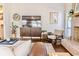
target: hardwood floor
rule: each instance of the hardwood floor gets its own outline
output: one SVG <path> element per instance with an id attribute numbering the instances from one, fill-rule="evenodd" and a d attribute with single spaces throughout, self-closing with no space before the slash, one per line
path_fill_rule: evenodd
<path id="1" fill-rule="evenodd" d="M 42 42 L 51 43 L 55 50 L 55 52 L 66 52 L 70 54 L 71 55 L 67 50 L 68 49 L 65 49 L 62 45 L 58 45 L 52 44 L 50 41 L 46 41 L 42 40 L 44 41 L 40 40 L 34 40 L 31 42 Z"/>
<path id="2" fill-rule="evenodd" d="M 62 45 L 58 45 L 58 46 L 56 45 L 52 45 L 54 48 L 56 52 L 68 52 Z M 41 42 L 41 40 L 34 40 L 31 42 Z M 43 42 L 47 42 L 48 43 L 47 41 L 43 41 Z"/>
<path id="3" fill-rule="evenodd" d="M 56 52 L 69 52 L 61 45 L 57 45 L 59 46 L 53 45 L 54 48 Z"/>

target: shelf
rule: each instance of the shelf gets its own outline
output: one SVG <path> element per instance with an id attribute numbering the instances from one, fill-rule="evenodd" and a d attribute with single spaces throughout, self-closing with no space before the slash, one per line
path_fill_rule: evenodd
<path id="1" fill-rule="evenodd" d="M 3 15 L 3 13 L 0 13 L 0 15 Z"/>
<path id="2" fill-rule="evenodd" d="M 3 20 L 0 20 L 0 25 L 3 24 Z"/>
<path id="3" fill-rule="evenodd" d="M 79 17 L 79 12 L 76 12 L 72 15 L 75 17 Z"/>
<path id="4" fill-rule="evenodd" d="M 74 26 L 75 28 L 79 28 L 79 26 Z"/>
<path id="5" fill-rule="evenodd" d="M 22 16 L 22 20 L 40 20 L 41 18 L 41 16 Z"/>
<path id="6" fill-rule="evenodd" d="M 3 7 L 4 6 L 0 5 L 0 38 L 3 39 L 4 37 L 4 27 L 3 16 Z"/>
<path id="7" fill-rule="evenodd" d="M 3 13 L 0 13 L 0 20 L 3 20 Z"/>

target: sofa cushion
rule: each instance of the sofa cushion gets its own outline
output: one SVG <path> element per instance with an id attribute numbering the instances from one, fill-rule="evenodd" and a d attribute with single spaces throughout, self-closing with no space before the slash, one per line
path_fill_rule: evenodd
<path id="1" fill-rule="evenodd" d="M 25 41 L 20 40 L 16 42 L 13 46 L 14 49 L 25 42 Z"/>
<path id="2" fill-rule="evenodd" d="M 48 38 L 51 39 L 56 39 L 56 36 L 54 35 L 48 35 Z"/>
<path id="3" fill-rule="evenodd" d="M 4 46 L 0 46 L 0 56 L 14 56 L 13 51 L 9 48 Z"/>
<path id="4" fill-rule="evenodd" d="M 23 41 L 25 42 L 15 48 L 14 51 L 15 55 L 18 56 L 24 56 L 28 55 L 31 49 L 32 43 L 31 45 L 31 40 L 26 40 L 28 41 Z"/>

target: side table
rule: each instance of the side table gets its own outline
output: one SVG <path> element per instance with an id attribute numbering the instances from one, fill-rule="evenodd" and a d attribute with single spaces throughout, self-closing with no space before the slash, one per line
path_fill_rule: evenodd
<path id="1" fill-rule="evenodd" d="M 56 43 L 56 36 L 54 35 L 48 35 L 48 39 L 51 39 L 53 45 L 54 44 Z"/>
<path id="2" fill-rule="evenodd" d="M 56 35 L 56 45 L 60 45 L 61 43 L 62 37 L 60 35 Z"/>

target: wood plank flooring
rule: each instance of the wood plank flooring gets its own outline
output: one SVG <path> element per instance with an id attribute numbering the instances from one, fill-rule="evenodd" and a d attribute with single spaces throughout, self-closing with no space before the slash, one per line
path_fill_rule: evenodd
<path id="1" fill-rule="evenodd" d="M 53 45 L 54 48 L 56 52 L 69 52 L 61 45 L 57 45 L 59 46 Z"/>
<path id="2" fill-rule="evenodd" d="M 65 52 L 70 53 L 61 45 L 53 45 L 51 42 L 47 41 L 42 41 L 47 43 L 51 43 L 55 50 L 55 52 Z M 34 40 L 31 42 L 42 42 L 41 40 Z"/>

